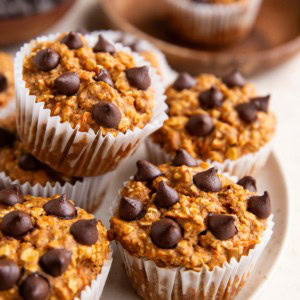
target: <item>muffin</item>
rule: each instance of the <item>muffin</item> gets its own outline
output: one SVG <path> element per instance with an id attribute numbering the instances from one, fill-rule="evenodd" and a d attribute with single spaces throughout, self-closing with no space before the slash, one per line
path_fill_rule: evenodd
<path id="1" fill-rule="evenodd" d="M 156 166 L 147 161 L 137 161 L 138 170 L 134 178 L 125 184 L 120 194 L 120 200 L 111 221 L 111 227 L 108 237 L 117 241 L 129 279 L 139 295 L 145 299 L 233 299 L 246 281 L 256 261 L 272 235 L 272 220 L 270 198 L 267 192 L 262 195 L 256 195 L 254 178 L 245 178 L 237 184 L 228 177 L 217 173 L 216 169 L 203 162 L 199 165 L 189 166 L 194 158 L 188 156 L 177 156 L 172 163 Z"/>
<path id="2" fill-rule="evenodd" d="M 50 198 L 27 196 L 22 195 L 19 188 L 16 186 L 10 189 L 0 191 L 1 206 L 0 215 L 1 228 L 0 239 L 0 298 L 5 300 L 16 299 L 36 299 L 43 300 L 49 299 L 58 300 L 85 299 L 90 300 L 99 299 L 112 262 L 106 230 L 102 224 L 84 210 L 75 207 L 72 202 L 63 195 L 56 195 Z"/>
<path id="3" fill-rule="evenodd" d="M 171 26 L 177 34 L 189 41 L 210 46 L 226 46 L 237 42 L 246 37 L 253 27 L 261 5 L 262 0 L 164 0 L 169 17 Z"/>
<path id="4" fill-rule="evenodd" d="M 43 37 L 26 44 L 17 55 L 15 67 L 15 72 L 17 95 L 18 132 L 22 141 L 39 160 L 49 165 L 58 172 L 73 176 L 94 176 L 104 174 L 116 168 L 120 161 L 129 156 L 146 137 L 160 127 L 166 118 L 162 81 L 151 66 L 140 56 L 119 44 L 114 44 L 106 32 L 88 34 L 84 36 L 78 33 L 72 32 L 64 34 Z"/>
<path id="5" fill-rule="evenodd" d="M 6 53 L 2 52 L 0 52 L 0 117 L 2 118 L 14 113 L 15 109 L 15 94 L 14 89 L 13 68 L 13 61 L 12 56 Z"/>
<path id="6" fill-rule="evenodd" d="M 90 177 L 77 177 L 64 175 L 55 171 L 47 165 L 41 162 L 32 155 L 18 137 L 16 131 L 16 119 L 14 115 L 0 120 L 0 188 L 6 188 L 13 184 L 19 186 L 24 195 L 29 194 L 36 196 L 47 197 L 64 193 L 75 201 L 76 205 L 86 209 L 90 212 L 94 212 L 99 206 L 105 194 L 107 185 L 111 178 L 111 173 L 102 176 Z"/>
<path id="7" fill-rule="evenodd" d="M 270 95 L 264 96 L 257 95 L 255 88 L 251 83 L 247 83 L 240 73 L 235 72 L 221 79 L 209 74 L 203 74 L 194 78 L 186 73 L 181 73 L 173 84 L 166 92 L 169 109 L 169 119 L 165 121 L 163 127 L 152 135 L 147 144 L 152 161 L 157 163 L 166 162 L 175 155 L 177 150 L 182 149 L 195 158 L 203 160 L 213 164 L 222 172 L 228 172 L 239 177 L 256 173 L 263 167 L 269 155 L 276 126 L 276 119 L 274 114 L 268 110 Z"/>

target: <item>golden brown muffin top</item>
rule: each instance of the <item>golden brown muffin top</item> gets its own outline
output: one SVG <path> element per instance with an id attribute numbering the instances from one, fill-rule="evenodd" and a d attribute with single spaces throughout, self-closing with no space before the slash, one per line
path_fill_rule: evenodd
<path id="1" fill-rule="evenodd" d="M 13 59 L 12 56 L 6 53 L 2 52 L 0 52 L 0 108 L 6 105 L 9 101 L 13 100 L 15 96 L 14 87 L 13 63 Z"/>
<path id="2" fill-rule="evenodd" d="M 272 139 L 276 126 L 276 119 L 273 113 L 268 111 L 269 96 L 259 97 L 252 83 L 247 83 L 239 73 L 235 72 L 222 79 L 218 78 L 213 75 L 205 74 L 199 75 L 195 79 L 186 73 L 181 73 L 173 85 L 168 88 L 166 92 L 169 109 L 169 119 L 165 121 L 163 127 L 152 135 L 152 141 L 160 145 L 166 152 L 173 154 L 179 149 L 184 149 L 195 158 L 222 162 L 226 159 L 235 160 L 246 154 L 255 153 Z"/>
<path id="3" fill-rule="evenodd" d="M 215 266 L 220 266 L 234 258 L 238 260 L 245 255 L 259 243 L 266 228 L 266 220 L 271 213 L 270 199 L 267 192 L 262 196 L 257 196 L 255 179 L 246 176 L 236 184 L 226 176 L 216 173 L 216 169 L 209 167 L 207 163 L 196 164 L 195 160 L 184 151 L 180 151 L 172 163 L 161 165 L 157 167 L 146 161 L 137 161 L 138 171 L 134 178 L 127 183 L 121 192 L 121 200 L 111 220 L 111 228 L 109 232 L 109 237 L 117 241 L 132 255 L 154 261 L 159 267 L 182 267 L 193 270 L 198 271 L 205 266 L 212 270 Z M 184 164 L 195 165 L 190 167 Z"/>
<path id="4" fill-rule="evenodd" d="M 68 34 L 63 34 L 53 42 L 39 42 L 25 59 L 23 65 L 23 78 L 31 94 L 36 96 L 36 102 L 45 102 L 45 108 L 51 109 L 51 116 L 60 116 L 61 122 L 69 122 L 73 129 L 78 125 L 81 131 L 87 131 L 91 128 L 96 134 L 100 129 L 103 136 L 109 132 L 116 135 L 120 132 L 124 133 L 128 130 L 132 130 L 136 127 L 142 128 L 152 119 L 152 111 L 155 101 L 151 80 L 148 67 L 137 67 L 132 55 L 122 51 L 116 51 L 115 46 L 99 35 L 99 39 L 93 48 L 89 47 L 84 36 L 75 32 Z"/>

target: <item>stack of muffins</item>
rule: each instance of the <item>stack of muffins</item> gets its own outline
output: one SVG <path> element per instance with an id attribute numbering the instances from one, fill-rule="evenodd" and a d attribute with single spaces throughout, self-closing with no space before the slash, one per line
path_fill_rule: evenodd
<path id="1" fill-rule="evenodd" d="M 121 254 L 130 282 L 143 299 L 232 299 L 245 283 L 256 261 L 272 235 L 271 201 L 268 192 L 257 193 L 255 179 L 250 176 L 261 169 L 270 153 L 276 120 L 268 108 L 270 96 L 257 95 L 254 87 L 236 71 L 221 79 L 207 73 L 195 77 L 183 72 L 175 79 L 162 54 L 148 43 L 118 32 L 104 31 L 84 35 L 74 32 L 41 37 L 23 46 L 15 58 L 16 114 L 0 119 L 0 248 L 0 298 L 33 300 L 62 299 L 96 300 L 100 298 L 112 261 L 110 242 L 115 240 Z M 116 200 L 111 199 L 111 227 L 109 231 L 90 214 L 98 208 L 117 167 L 145 141 L 146 145 L 145 160 L 137 160 L 137 173 L 125 183 Z"/>

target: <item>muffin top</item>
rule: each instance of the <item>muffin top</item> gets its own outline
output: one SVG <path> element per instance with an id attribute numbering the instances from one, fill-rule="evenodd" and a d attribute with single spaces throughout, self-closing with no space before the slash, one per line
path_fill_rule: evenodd
<path id="1" fill-rule="evenodd" d="M 133 55 L 123 51 L 117 51 L 115 46 L 100 34 L 92 49 L 88 44 L 84 36 L 78 33 L 72 32 L 60 36 L 53 42 L 38 42 L 23 62 L 23 78 L 31 94 L 36 96 L 36 102 L 45 102 L 45 108 L 50 109 L 52 116 L 60 116 L 60 122 L 68 122 L 74 129 L 77 125 L 80 131 L 88 131 L 92 129 L 96 133 L 100 130 L 103 136 L 110 132 L 115 136 L 120 132 L 124 133 L 128 130 L 132 130 L 136 127 L 142 128 L 152 119 L 152 112 L 155 102 L 153 89 L 148 66 L 137 66 Z"/>
<path id="2" fill-rule="evenodd" d="M 9 101 L 13 99 L 15 95 L 14 90 L 13 68 L 13 61 L 12 56 L 6 53 L 2 52 L 0 52 L 0 108 L 6 105 Z"/>
<path id="3" fill-rule="evenodd" d="M 197 271 L 204 267 L 211 269 L 220 266 L 234 258 L 238 260 L 258 244 L 267 225 L 267 219 L 271 213 L 270 197 L 266 191 L 261 197 L 256 194 L 256 183 L 252 177 L 245 177 L 236 184 L 227 177 L 217 173 L 216 169 L 203 162 L 199 165 L 185 150 L 179 150 L 172 163 L 164 164 L 157 167 L 146 161 L 137 161 L 138 171 L 134 178 L 128 182 L 122 190 L 120 204 L 111 220 L 111 228 L 109 232 L 109 238 L 118 241 L 132 255 L 152 260 L 160 267 L 182 267 Z"/>
<path id="4" fill-rule="evenodd" d="M 23 197 L 18 186 L 13 186 L 8 189 L 0 191 L 1 206 L 0 215 L 1 228 L 0 237 L 0 298 L 6 300 L 25 299 L 54 300 L 59 299 L 70 300 L 79 295 L 81 291 L 93 281 L 100 272 L 109 252 L 109 244 L 105 227 L 91 215 L 79 208 L 75 208 L 72 202 L 66 199 L 64 195 L 56 195 L 50 198 L 41 198 L 30 196 Z"/>
<path id="5" fill-rule="evenodd" d="M 20 184 L 28 182 L 32 185 L 39 184 L 44 186 L 49 182 L 53 187 L 58 181 L 62 185 L 68 182 L 73 184 L 78 180 L 82 180 L 82 178 L 76 177 L 66 176 L 55 171 L 47 165 L 40 162 L 31 154 L 27 150 L 26 146 L 18 139 L 16 128 L 16 121 L 15 116 L 11 116 L 0 120 L 0 172 L 3 172 L 13 180 L 19 180 Z"/>
<path id="6" fill-rule="evenodd" d="M 195 158 L 205 160 L 209 159 L 215 161 L 222 162 L 226 159 L 235 160 L 244 155 L 256 152 L 270 141 L 274 134 L 276 125 L 276 119 L 273 113 L 269 112 L 268 107 L 270 96 L 258 97 L 254 87 L 251 83 L 247 83 L 239 72 L 235 72 L 222 79 L 218 78 L 213 75 L 203 74 L 195 78 L 186 73 L 181 73 L 173 85 L 166 90 L 169 119 L 165 121 L 163 127 L 152 135 L 153 142 L 157 143 L 167 152 L 174 155 L 177 149 L 184 149 Z"/>

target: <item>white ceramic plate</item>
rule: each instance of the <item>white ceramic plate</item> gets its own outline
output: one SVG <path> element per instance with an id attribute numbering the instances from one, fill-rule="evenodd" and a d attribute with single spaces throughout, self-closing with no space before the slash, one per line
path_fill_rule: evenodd
<path id="1" fill-rule="evenodd" d="M 281 167 L 275 155 L 271 154 L 270 158 L 261 174 L 257 179 L 258 188 L 258 192 L 261 193 L 266 189 L 270 194 L 275 224 L 272 238 L 263 254 L 257 263 L 248 281 L 236 299 L 256 299 L 261 295 L 263 300 L 263 291 L 272 273 L 275 269 L 285 245 L 287 233 L 289 209 L 288 195 L 284 176 L 281 171 Z M 128 280 L 121 262 L 121 259 L 117 250 L 114 251 L 114 262 L 105 287 L 101 299 L 106 300 L 115 299 L 113 300 L 124 299 L 140 299 L 135 293 Z M 141 158 L 145 158 L 145 152 L 144 147 L 140 147 L 134 156 L 127 160 L 119 169 L 115 174 L 114 179 L 110 186 L 105 199 L 97 214 L 107 227 L 109 223 L 109 211 L 110 203 L 115 199 L 117 192 L 122 185 L 122 183 L 135 173 L 136 168 L 134 163 Z"/>

